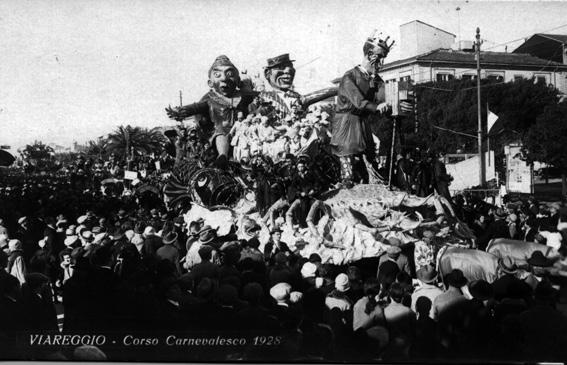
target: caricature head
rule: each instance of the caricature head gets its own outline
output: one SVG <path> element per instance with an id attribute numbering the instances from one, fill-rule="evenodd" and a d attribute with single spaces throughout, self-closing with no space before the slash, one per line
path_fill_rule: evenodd
<path id="1" fill-rule="evenodd" d="M 388 36 L 385 40 L 377 39 L 372 36 L 368 38 L 365 42 L 363 46 L 363 51 L 364 57 L 377 72 L 382 66 L 384 60 L 387 56 L 393 44 L 393 42 L 389 45 L 387 44 Z"/>
<path id="2" fill-rule="evenodd" d="M 284 54 L 267 60 L 268 65 L 265 67 L 264 74 L 270 85 L 276 90 L 287 91 L 292 88 L 296 70 L 293 65 L 293 60 L 290 61 L 289 54 Z"/>
<path id="3" fill-rule="evenodd" d="M 218 93 L 227 97 L 232 97 L 236 92 L 241 82 L 238 70 L 229 59 L 227 56 L 221 55 L 215 59 L 208 73 L 209 78 L 208 82 L 208 86 L 213 89 Z"/>

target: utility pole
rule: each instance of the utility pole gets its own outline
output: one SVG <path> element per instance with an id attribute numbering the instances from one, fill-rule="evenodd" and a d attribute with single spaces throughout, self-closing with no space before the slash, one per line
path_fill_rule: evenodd
<path id="1" fill-rule="evenodd" d="M 458 45 L 458 50 L 461 50 L 461 44 L 460 27 L 460 12 L 461 8 L 459 7 L 458 6 L 455 10 L 457 11 L 458 21 L 458 41 L 457 39 Z"/>
<path id="2" fill-rule="evenodd" d="M 182 97 L 182 92 L 180 89 L 179 93 L 180 107 L 183 106 Z"/>
<path id="3" fill-rule="evenodd" d="M 480 37 L 480 30 L 477 26 L 476 33 L 475 53 L 477 64 L 477 103 L 478 125 L 478 145 L 479 167 L 479 185 L 484 188 L 485 180 L 485 163 L 483 151 L 482 134 L 482 125 L 481 102 L 481 84 L 480 80 L 481 76 L 480 59 L 481 54 L 480 51 L 480 47 L 482 43 Z"/>

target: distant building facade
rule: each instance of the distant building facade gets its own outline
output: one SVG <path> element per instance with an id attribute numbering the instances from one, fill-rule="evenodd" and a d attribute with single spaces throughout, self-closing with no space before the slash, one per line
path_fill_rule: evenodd
<path id="1" fill-rule="evenodd" d="M 475 54 L 470 41 L 457 44 L 448 45 L 451 37 L 454 41 L 455 36 L 449 33 L 419 21 L 414 21 L 400 26 L 402 49 L 421 52 L 407 57 L 384 65 L 381 72 L 381 76 L 386 83 L 386 101 L 396 106 L 398 95 L 398 82 L 403 81 L 411 81 L 416 84 L 434 81 L 445 81 L 455 79 L 477 79 Z M 497 81 L 508 82 L 523 78 L 534 78 L 538 82 L 542 82 L 555 87 L 563 94 L 567 93 L 567 64 L 558 62 L 559 58 L 540 58 L 543 54 L 537 52 L 537 42 L 533 41 L 530 47 L 521 45 L 514 53 L 481 51 L 481 78 L 493 79 Z M 548 40 L 557 47 L 558 41 Z M 422 32 L 419 36 L 413 36 L 416 31 Z M 530 53 L 516 53 L 523 49 Z"/>

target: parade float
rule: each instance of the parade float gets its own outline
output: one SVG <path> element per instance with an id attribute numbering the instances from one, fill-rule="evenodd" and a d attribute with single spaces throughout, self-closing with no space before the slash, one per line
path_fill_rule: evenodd
<path id="1" fill-rule="evenodd" d="M 289 149 L 274 153 L 274 146 L 279 146 L 269 133 L 256 133 L 267 137 L 243 143 L 247 148 L 257 143 L 262 144 L 239 161 L 230 154 L 231 148 L 239 144 L 231 141 L 237 128 L 284 132 L 288 132 L 318 112 L 309 106 L 337 94 L 336 88 L 325 89 L 303 96 L 293 90 L 295 70 L 288 54 L 268 59 L 264 74 L 269 88 L 260 91 L 252 90 L 241 82 L 238 70 L 226 56 L 217 57 L 208 74 L 210 91 L 198 102 L 183 106 L 165 108 L 169 117 L 180 122 L 188 118 L 195 118 L 194 128 L 205 137 L 202 144 L 210 146 L 200 154 L 193 153 L 181 137 L 177 140 L 176 164 L 163 191 L 168 207 L 183 213 L 187 226 L 198 220 L 216 230 L 219 237 L 227 236 L 236 227 L 238 240 L 252 239 L 251 230 L 260 242 L 260 250 L 268 242 L 272 229 L 281 230 L 281 240 L 305 258 L 316 252 L 326 264 L 343 265 L 363 259 L 380 257 L 392 242 L 401 242 L 402 247 L 420 241 L 423 229 L 432 229 L 443 244 L 437 248 L 437 265 L 442 269 L 461 268 L 470 279 L 494 280 L 498 257 L 492 253 L 475 250 L 475 236 L 469 227 L 457 219 L 451 202 L 436 193 L 426 197 L 418 197 L 390 186 L 369 167 L 370 182 L 347 187 L 340 184 L 341 175 L 339 158 L 329 153 L 329 141 L 312 131 L 310 135 L 302 135 L 304 145 L 290 154 Z M 257 124 L 251 126 L 246 114 L 258 116 Z M 179 136 L 187 135 L 181 122 Z M 298 176 L 300 185 L 291 181 Z"/>

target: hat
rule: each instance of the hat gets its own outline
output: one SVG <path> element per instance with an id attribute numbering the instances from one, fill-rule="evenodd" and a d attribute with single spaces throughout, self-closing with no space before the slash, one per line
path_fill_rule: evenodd
<path id="1" fill-rule="evenodd" d="M 145 237 L 152 236 L 156 235 L 155 229 L 151 226 L 147 226 L 144 230 L 143 232 L 143 236 Z"/>
<path id="2" fill-rule="evenodd" d="M 85 215 L 82 216 L 78 217 L 77 219 L 77 223 L 81 225 L 82 224 L 89 218 Z"/>
<path id="3" fill-rule="evenodd" d="M 124 237 L 125 233 L 124 232 L 121 228 L 116 228 L 113 233 L 110 237 L 111 240 L 116 241 Z"/>
<path id="4" fill-rule="evenodd" d="M 340 273 L 335 279 L 335 287 L 338 291 L 343 292 L 345 292 L 350 289 L 350 283 L 347 275 L 343 273 Z"/>
<path id="5" fill-rule="evenodd" d="M 209 72 L 212 71 L 213 68 L 220 66 L 231 66 L 235 68 L 236 68 L 234 65 L 226 55 L 218 55 L 220 56 L 216 57 L 211 67 Z"/>
<path id="6" fill-rule="evenodd" d="M 449 285 L 457 288 L 460 288 L 467 284 L 467 280 L 464 276 L 463 272 L 459 269 L 453 269 L 447 276 L 446 278 Z"/>
<path id="7" fill-rule="evenodd" d="M 280 228 L 276 227 L 275 227 L 270 230 L 270 234 L 278 233 L 282 233 L 282 230 Z"/>
<path id="8" fill-rule="evenodd" d="M 67 235 L 67 236 L 64 241 L 64 245 L 66 246 L 70 246 L 74 244 L 78 241 L 78 236 L 76 235 Z"/>
<path id="9" fill-rule="evenodd" d="M 277 301 L 283 301 L 289 299 L 289 297 L 291 292 L 291 288 L 290 284 L 282 282 L 275 285 L 270 289 L 270 296 L 271 296 Z"/>
<path id="10" fill-rule="evenodd" d="M 171 244 L 175 242 L 176 241 L 178 237 L 177 233 L 170 231 L 163 237 L 162 242 L 165 244 Z"/>
<path id="11" fill-rule="evenodd" d="M 306 262 L 303 266 L 301 270 L 301 274 L 303 278 L 306 278 L 313 277 L 316 275 L 317 267 L 316 265 L 310 262 Z"/>
<path id="12" fill-rule="evenodd" d="M 506 217 L 506 213 L 502 208 L 498 208 L 494 213 L 495 216 L 500 218 L 504 218 Z"/>
<path id="13" fill-rule="evenodd" d="M 25 215 L 23 218 L 22 216 L 19 220 L 18 218 L 18 224 L 20 224 L 20 225 L 27 221 L 28 219 Z"/>
<path id="14" fill-rule="evenodd" d="M 535 267 L 548 267 L 552 265 L 552 261 L 544 256 L 544 254 L 540 251 L 534 251 L 531 256 L 527 261 L 528 264 Z"/>
<path id="15" fill-rule="evenodd" d="M 175 129 L 169 129 L 163 132 L 166 137 L 173 138 L 179 135 Z"/>
<path id="16" fill-rule="evenodd" d="M 309 262 L 314 263 L 321 263 L 322 261 L 322 259 L 320 255 L 316 253 L 312 253 L 309 257 Z"/>
<path id="17" fill-rule="evenodd" d="M 212 241 L 216 238 L 216 230 L 215 230 L 209 225 L 207 225 L 203 227 L 199 233 L 199 238 L 200 242 L 204 243 L 208 243 Z"/>
<path id="18" fill-rule="evenodd" d="M 397 246 L 388 246 L 386 249 L 387 254 L 392 257 L 397 257 L 401 252 L 401 248 Z"/>
<path id="19" fill-rule="evenodd" d="M 517 220 L 517 215 L 512 213 L 513 214 L 509 214 L 508 216 L 508 220 L 512 222 L 516 222 Z"/>
<path id="20" fill-rule="evenodd" d="M 75 234 L 74 229 L 70 228 L 68 228 L 65 232 L 66 236 L 74 236 Z"/>
<path id="21" fill-rule="evenodd" d="M 429 265 L 422 266 L 416 273 L 417 279 L 422 282 L 428 284 L 433 283 L 437 278 L 437 272 L 433 266 L 428 264 Z"/>
<path id="22" fill-rule="evenodd" d="M 498 264 L 502 271 L 508 274 L 515 274 L 518 270 L 518 269 L 515 263 L 511 257 L 507 256 L 498 260 Z"/>
<path id="23" fill-rule="evenodd" d="M 88 242 L 92 242 L 94 240 L 94 236 L 92 232 L 88 230 L 85 230 L 81 232 L 81 237 L 87 241 Z"/>
<path id="24" fill-rule="evenodd" d="M 268 58 L 267 60 L 267 64 L 266 68 L 270 68 L 283 64 L 291 62 L 292 62 L 296 61 L 289 58 L 289 54 L 286 53 L 272 58 Z"/>
<path id="25" fill-rule="evenodd" d="M 399 239 L 395 237 L 391 237 L 387 239 L 388 243 L 392 246 L 401 247 L 402 245 L 402 241 Z"/>
<path id="26" fill-rule="evenodd" d="M 484 301 L 492 298 L 493 294 L 493 288 L 491 284 L 486 281 L 481 279 L 482 280 L 477 280 L 470 283 L 468 287 L 469 287 L 469 293 L 475 298 L 479 300 Z"/>

